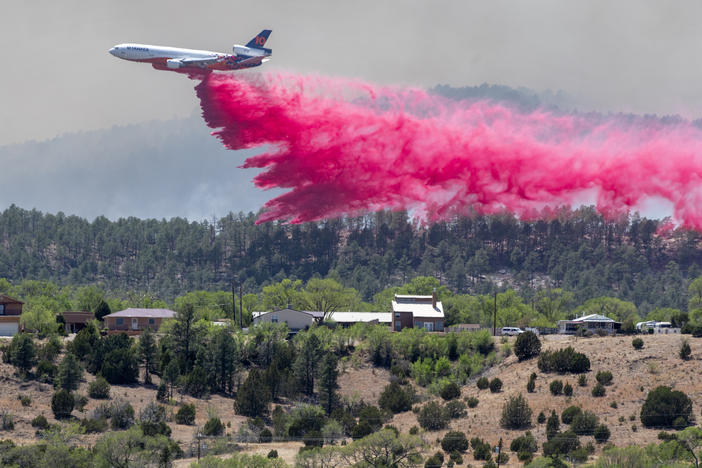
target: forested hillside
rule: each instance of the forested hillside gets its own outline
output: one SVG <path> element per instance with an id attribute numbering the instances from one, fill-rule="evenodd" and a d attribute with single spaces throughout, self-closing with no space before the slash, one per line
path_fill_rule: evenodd
<path id="1" fill-rule="evenodd" d="M 571 212 L 564 212 L 548 221 L 523 222 L 510 215 L 464 217 L 428 225 L 419 224 L 403 212 L 381 212 L 361 217 L 295 225 L 271 223 L 255 225 L 255 214 L 230 214 L 218 220 L 193 222 L 180 218 L 165 220 L 127 218 L 111 221 L 101 216 L 91 222 L 80 217 L 29 211 L 13 206 L 0 213 L 0 276 L 10 280 L 47 279 L 62 285 L 100 284 L 107 290 L 143 291 L 168 301 L 190 290 L 228 290 L 233 277 L 242 280 L 245 293 L 259 293 L 262 287 L 286 278 L 306 280 L 316 276 L 330 276 L 359 291 L 364 301 L 390 286 L 401 285 L 416 275 L 433 276 L 454 293 L 485 293 L 513 288 L 529 303 L 539 289 L 558 288 L 573 292 L 576 304 L 598 296 L 610 296 L 633 302 L 642 317 L 658 306 L 686 310 L 688 282 L 700 275 L 699 233 L 679 230 L 658 236 L 659 222 L 634 216 L 616 221 L 606 221 L 591 207 Z"/>

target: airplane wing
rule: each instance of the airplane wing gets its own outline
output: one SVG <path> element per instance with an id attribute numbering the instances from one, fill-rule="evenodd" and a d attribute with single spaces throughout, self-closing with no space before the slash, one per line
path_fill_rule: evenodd
<path id="1" fill-rule="evenodd" d="M 220 62 L 222 60 L 221 57 L 212 57 L 210 58 L 206 58 L 202 59 L 198 58 L 186 58 L 176 59 L 181 63 L 183 67 L 205 67 L 212 64 Z"/>
<path id="2" fill-rule="evenodd" d="M 255 56 L 243 60 L 239 62 L 237 62 L 237 66 L 251 66 L 260 65 L 261 63 L 269 60 L 269 57 L 265 56 Z"/>

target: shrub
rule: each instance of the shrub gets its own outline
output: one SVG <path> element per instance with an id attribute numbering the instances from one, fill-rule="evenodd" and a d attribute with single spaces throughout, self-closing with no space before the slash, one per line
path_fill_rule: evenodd
<path id="1" fill-rule="evenodd" d="M 409 433 L 411 435 L 417 435 L 419 432 L 419 428 L 415 425 L 410 428 Z"/>
<path id="2" fill-rule="evenodd" d="M 436 453 L 430 457 L 427 458 L 424 464 L 424 468 L 441 468 L 443 464 L 443 457 L 438 457 Z"/>
<path id="3" fill-rule="evenodd" d="M 487 461 L 491 460 L 491 449 L 490 445 L 483 440 L 474 436 L 471 440 L 471 446 L 473 450 L 473 455 L 475 460 L 483 460 Z"/>
<path id="4" fill-rule="evenodd" d="M 500 465 L 504 465 L 508 463 L 509 459 L 509 455 L 507 452 L 503 451 L 499 453 L 497 457 L 497 461 Z"/>
<path id="5" fill-rule="evenodd" d="M 75 407 L 78 411 L 83 412 L 85 407 L 87 404 L 89 400 L 88 399 L 85 395 L 80 394 L 76 394 L 75 399 Z"/>
<path id="6" fill-rule="evenodd" d="M 152 437 L 158 435 L 170 436 L 171 430 L 166 423 L 166 412 L 164 407 L 160 405 L 155 401 L 152 401 L 145 406 L 139 413 L 139 423 L 143 434 L 148 437 Z"/>
<path id="7" fill-rule="evenodd" d="M 679 352 L 679 357 L 683 360 L 689 360 L 690 358 L 691 353 L 691 349 L 688 341 L 687 340 L 683 340 L 680 347 Z"/>
<path id="8" fill-rule="evenodd" d="M 673 423 L 673 427 L 674 429 L 679 431 L 684 429 L 688 425 L 686 420 L 685 419 L 681 417 L 677 417 L 674 421 Z"/>
<path id="9" fill-rule="evenodd" d="M 476 383 L 477 387 L 482 390 L 488 388 L 489 384 L 489 379 L 488 381 L 487 377 L 482 377 L 478 379 Z"/>
<path id="10" fill-rule="evenodd" d="M 446 413 L 450 419 L 457 419 L 466 416 L 467 412 L 465 403 L 458 400 L 453 400 L 446 403 L 445 408 Z"/>
<path id="11" fill-rule="evenodd" d="M 586 355 L 575 351 L 571 346 L 567 348 L 555 351 L 546 351 L 541 353 L 537 363 L 538 367 L 542 372 L 573 373 L 583 373 L 590 370 L 590 362 Z"/>
<path id="12" fill-rule="evenodd" d="M 592 389 L 591 393 L 593 397 L 601 397 L 605 396 L 606 392 L 605 388 L 602 384 L 598 382 Z"/>
<path id="13" fill-rule="evenodd" d="M 448 453 L 457 452 L 463 453 L 468 449 L 469 445 L 468 441 L 464 433 L 460 431 L 450 431 L 446 433 L 441 442 L 441 446 L 444 451 Z"/>
<path id="14" fill-rule="evenodd" d="M 103 418 L 95 419 L 89 418 L 81 420 L 80 424 L 84 428 L 86 433 L 101 433 L 106 431 L 108 426 L 107 420 Z"/>
<path id="15" fill-rule="evenodd" d="M 118 348 L 107 353 L 102 364 L 101 373 L 106 380 L 112 384 L 123 384 L 136 383 L 139 371 L 138 362 L 135 353 L 129 348 Z"/>
<path id="16" fill-rule="evenodd" d="M 563 389 L 563 385 L 562 381 L 558 380 L 555 380 L 550 383 L 549 388 L 552 395 L 559 395 L 561 394 Z"/>
<path id="17" fill-rule="evenodd" d="M 578 376 L 578 385 L 582 387 L 588 386 L 587 385 L 587 379 L 586 375 L 582 374 Z"/>
<path id="18" fill-rule="evenodd" d="M 452 382 L 448 382 L 441 388 L 440 395 L 446 401 L 455 399 L 460 397 L 461 392 L 460 388 L 456 383 L 451 381 Z"/>
<path id="19" fill-rule="evenodd" d="M 573 392 L 573 387 L 569 384 L 571 383 L 566 383 L 563 388 L 563 394 L 566 396 L 572 396 Z"/>
<path id="20" fill-rule="evenodd" d="M 357 440 L 367 436 L 374 432 L 373 430 L 367 422 L 363 422 L 355 425 L 352 430 L 351 435 L 352 439 Z"/>
<path id="21" fill-rule="evenodd" d="M 593 413 L 589 411 L 584 412 L 579 414 L 574 417 L 571 423 L 571 430 L 579 435 L 592 435 L 599 422 L 598 417 Z"/>
<path id="22" fill-rule="evenodd" d="M 53 395 L 51 404 L 52 410 L 56 419 L 64 419 L 70 417 L 75 403 L 73 395 L 65 389 L 60 389 Z"/>
<path id="23" fill-rule="evenodd" d="M 644 343 L 642 339 L 637 337 L 632 340 L 632 345 L 634 349 L 639 350 L 643 348 Z"/>
<path id="24" fill-rule="evenodd" d="M 609 438 L 611 434 L 609 429 L 606 425 L 602 424 L 596 427 L 593 432 L 594 438 L 597 443 L 602 443 L 606 442 Z"/>
<path id="25" fill-rule="evenodd" d="M 519 334 L 516 339 L 514 346 L 514 352 L 520 362 L 537 356 L 538 356 L 541 350 L 541 343 L 537 335 L 530 331 L 526 331 L 526 332 Z"/>
<path id="26" fill-rule="evenodd" d="M 424 405 L 421 409 L 417 417 L 420 426 L 426 430 L 431 430 L 429 431 L 444 429 L 447 425 L 449 419 L 444 408 L 437 403 L 432 401 Z"/>
<path id="27" fill-rule="evenodd" d="M 542 424 L 546 421 L 546 417 L 544 412 L 542 411 L 538 414 L 537 418 L 537 422 L 540 424 Z"/>
<path id="28" fill-rule="evenodd" d="M 207 436 L 221 436 L 224 432 L 224 426 L 221 421 L 218 417 L 211 417 L 205 424 L 203 429 L 203 433 Z M 261 433 L 262 438 L 263 433 Z"/>
<path id="29" fill-rule="evenodd" d="M 535 385 L 536 375 L 535 373 L 532 373 L 527 383 L 526 388 L 528 393 L 534 393 L 535 389 Z"/>
<path id="30" fill-rule="evenodd" d="M 598 371 L 596 375 L 596 378 L 597 382 L 601 384 L 606 386 L 611 385 L 613 380 L 613 376 L 611 372 L 609 371 Z"/>
<path id="31" fill-rule="evenodd" d="M 554 457 L 560 455 L 566 455 L 580 447 L 580 442 L 577 435 L 572 431 L 568 431 L 556 433 L 550 440 L 543 444 L 543 452 L 544 456 Z"/>
<path id="32" fill-rule="evenodd" d="M 111 427 L 114 429 L 126 429 L 130 427 L 134 424 L 135 416 L 134 410 L 130 403 L 123 399 L 118 399 L 113 402 L 110 408 L 111 420 Z"/>
<path id="33" fill-rule="evenodd" d="M 490 392 L 495 393 L 501 392 L 500 391 L 502 387 L 502 381 L 498 378 L 496 377 L 490 381 L 489 384 Z"/>
<path id="34" fill-rule="evenodd" d="M 6 410 L 2 410 L 0 413 L 0 430 L 14 430 L 14 418 L 13 414 Z"/>
<path id="35" fill-rule="evenodd" d="M 478 406 L 479 401 L 477 397 L 470 397 L 466 399 L 466 402 L 469 408 L 474 408 Z"/>
<path id="36" fill-rule="evenodd" d="M 178 424 L 189 425 L 194 424 L 196 409 L 194 404 L 185 404 L 180 407 L 175 416 L 175 420 Z"/>
<path id="37" fill-rule="evenodd" d="M 312 430 L 308 432 L 303 436 L 303 442 L 306 447 L 316 447 L 318 448 L 323 446 L 323 438 L 321 432 L 317 430 Z M 267 432 L 270 434 L 270 431 Z"/>
<path id="38" fill-rule="evenodd" d="M 37 416 L 31 420 L 31 426 L 40 429 L 46 429 L 49 425 L 47 420 L 45 416 L 43 415 L 39 415 Z"/>
<path id="39" fill-rule="evenodd" d="M 278 454 L 277 450 L 270 450 L 268 454 L 267 453 L 267 458 L 271 459 L 278 458 L 279 455 Z"/>
<path id="40" fill-rule="evenodd" d="M 459 465 L 463 464 L 463 459 L 462 454 L 456 451 L 450 453 L 450 460 Z"/>
<path id="41" fill-rule="evenodd" d="M 380 396 L 379 405 L 384 410 L 389 411 L 395 414 L 411 410 L 412 404 L 414 401 L 414 392 L 410 385 L 405 388 L 396 382 L 392 382 L 386 386 Z"/>
<path id="42" fill-rule="evenodd" d="M 558 432 L 560 425 L 559 418 L 554 409 L 551 413 L 547 421 L 546 428 L 546 432 L 547 440 L 551 440 Z"/>
<path id="43" fill-rule="evenodd" d="M 525 398 L 520 393 L 518 396 L 510 398 L 508 402 L 503 406 L 500 424 L 503 428 L 510 429 L 521 429 L 529 427 L 531 424 L 532 411 L 529 406 Z"/>
<path id="44" fill-rule="evenodd" d="M 367 422 L 374 431 L 378 431 L 382 426 L 386 419 L 385 415 L 376 407 L 372 405 L 365 405 L 359 413 L 359 423 L 363 422 Z M 321 429 L 321 423 L 319 428 L 315 427 L 315 429 Z M 322 420 L 323 423 L 323 417 Z"/>
<path id="45" fill-rule="evenodd" d="M 98 376 L 94 381 L 89 384 L 88 393 L 91 398 L 96 399 L 110 399 L 110 384 L 102 376 Z"/>
<path id="46" fill-rule="evenodd" d="M 23 407 L 27 407 L 31 405 L 32 401 L 31 397 L 27 395 L 21 395 L 19 397 L 21 404 Z"/>
<path id="47" fill-rule="evenodd" d="M 259 442 L 262 443 L 270 443 L 272 440 L 272 434 L 270 430 L 266 428 L 260 432 L 259 437 Z M 221 431 L 220 434 L 212 434 L 215 435 L 221 435 Z M 215 419 L 219 420 L 217 419 L 219 418 L 213 418 L 210 420 Z M 316 432 L 314 431 L 310 431 L 310 433 Z M 223 426 L 222 428 L 222 433 L 223 431 Z M 320 434 L 319 432 L 320 436 L 321 438 L 321 432 Z"/>
<path id="48" fill-rule="evenodd" d="M 521 452 L 525 451 L 530 453 L 534 453 L 538 451 L 538 447 L 537 442 L 531 432 L 527 431 L 527 433 L 513 440 L 510 445 L 510 450 L 514 452 Z"/>
<path id="49" fill-rule="evenodd" d="M 36 374 L 41 382 L 52 383 L 58 371 L 58 367 L 54 364 L 46 360 L 42 360 L 37 364 Z"/>
<path id="50" fill-rule="evenodd" d="M 158 387 L 157 390 L 156 398 L 158 401 L 165 402 L 168 400 L 168 390 L 166 384 L 163 382 L 161 382 Z"/>
<path id="51" fill-rule="evenodd" d="M 565 424 L 570 424 L 577 415 L 582 414 L 581 408 L 574 406 L 570 406 L 564 410 L 561 414 L 561 421 Z"/>

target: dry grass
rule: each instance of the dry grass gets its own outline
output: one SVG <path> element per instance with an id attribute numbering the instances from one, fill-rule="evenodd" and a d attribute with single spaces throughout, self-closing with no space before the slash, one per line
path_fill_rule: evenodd
<path id="1" fill-rule="evenodd" d="M 470 437 L 478 436 L 495 445 L 501 436 L 506 446 L 523 431 L 508 431 L 498 427 L 502 406 L 510 396 L 522 393 L 527 399 L 533 411 L 533 433 L 541 445 L 545 438 L 545 425 L 536 424 L 536 416 L 541 410 L 548 414 L 553 409 L 559 413 L 569 405 L 578 405 L 597 414 L 612 431 L 611 441 L 618 446 L 643 445 L 657 441 L 658 430 L 646 429 L 641 426 L 638 415 L 648 391 L 659 385 L 671 385 L 691 396 L 697 417 L 702 407 L 702 379 L 698 371 L 702 354 L 702 340 L 691 339 L 692 357 L 688 362 L 678 359 L 680 336 L 652 335 L 643 337 L 645 344 L 642 350 L 633 349 L 630 337 L 603 337 L 583 338 L 548 336 L 543 349 L 557 349 L 570 345 L 590 358 L 592 371 L 587 374 L 588 386 L 579 387 L 576 375 L 560 376 L 538 372 L 535 359 L 520 364 L 514 355 L 484 373 L 488 378 L 499 377 L 503 383 L 502 393 L 493 394 L 488 390 L 478 390 L 474 381 L 462 388 L 462 397 L 477 396 L 480 401 L 476 408 L 468 410 L 468 417 L 450 422 L 450 430 L 462 430 Z M 36 415 L 43 414 L 51 424 L 55 422 L 50 406 L 53 389 L 50 385 L 34 382 L 20 382 L 11 366 L 0 363 L 0 409 L 10 410 L 15 415 L 15 429 L 0 434 L 0 438 L 9 438 L 19 444 L 34 443 L 38 441 L 30 422 Z M 364 365 L 357 369 L 348 368 L 339 378 L 341 396 L 350 399 L 375 404 L 389 377 L 388 371 Z M 204 425 L 210 408 L 227 424 L 227 433 L 235 433 L 246 418 L 234 414 L 233 399 L 215 395 L 206 400 L 183 397 L 181 401 L 195 404 L 197 408 L 196 425 Z M 112 386 L 112 397 L 125 397 L 137 411 L 155 398 L 156 389 L 139 386 Z M 288 463 L 292 463 L 301 443 L 246 444 L 244 452 L 265 454 L 275 448 Z M 613 372 L 613 385 L 608 386 L 605 398 L 593 398 L 590 393 L 595 382 L 595 375 L 600 369 Z M 195 427 L 179 425 L 171 421 L 172 436 L 185 449 L 193 437 Z M 552 397 L 547 386 L 556 377 L 573 385 L 573 397 Z M 405 433 L 418 422 L 412 411 L 395 416 L 390 423 Z M 445 431 L 422 434 L 433 452 L 439 448 L 437 441 Z M 526 393 L 526 383 L 531 372 L 537 372 L 536 393 Z M 74 416 L 85 418 L 101 401 L 91 399 L 82 414 L 74 410 Z M 101 435 L 85 435 L 80 442 L 91 446 Z M 30 407 L 22 407 L 18 395 L 28 395 L 33 400 Z M 95 377 L 87 375 L 78 392 L 87 395 L 87 384 Z M 520 466 L 514 454 L 510 454 L 510 466 Z M 466 463 L 475 463 L 470 455 L 466 455 Z M 169 406 L 169 411 L 176 412 L 177 406 Z M 586 443 L 593 438 L 583 437 L 582 442 Z M 188 466 L 183 459 L 177 466 Z M 610 406 L 613 401 L 617 402 L 616 409 Z M 637 431 L 632 431 L 632 424 L 637 425 Z"/>

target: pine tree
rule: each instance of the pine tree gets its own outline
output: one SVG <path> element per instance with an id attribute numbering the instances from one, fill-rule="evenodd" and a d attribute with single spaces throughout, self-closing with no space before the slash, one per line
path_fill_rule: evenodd
<path id="1" fill-rule="evenodd" d="M 334 353 L 328 352 L 325 356 L 322 361 L 318 383 L 320 403 L 329 416 L 333 410 L 337 406 L 338 400 L 338 396 L 335 391 L 339 386 L 337 380 L 338 376 L 338 372 L 337 368 L 338 360 Z"/>
<path id="2" fill-rule="evenodd" d="M 36 363 L 37 357 L 37 353 L 35 344 L 31 336 L 27 334 L 21 333 L 14 336 L 6 352 L 9 353 L 9 363 L 11 364 L 19 370 L 21 374 L 26 375 Z"/>
<path id="3" fill-rule="evenodd" d="M 76 357 L 71 352 L 65 355 L 58 367 L 58 372 L 56 382 L 57 387 L 70 391 L 75 390 L 78 388 L 83 372 L 82 366 Z"/>
<path id="4" fill-rule="evenodd" d="M 319 362 L 320 348 L 320 342 L 318 337 L 308 332 L 302 339 L 301 349 L 294 363 L 294 369 L 299 381 L 303 392 L 307 395 L 313 395 L 314 391 L 314 380 L 317 367 Z"/>
<path id="5" fill-rule="evenodd" d="M 252 369 L 249 373 L 246 379 L 237 393 L 235 405 L 235 409 L 238 414 L 254 418 L 258 417 L 265 413 L 271 400 L 271 394 L 262 377 L 258 370 Z"/>
<path id="6" fill-rule="evenodd" d="M 142 334 L 139 340 L 139 348 L 138 346 L 140 360 L 144 365 L 145 376 L 144 377 L 144 384 L 147 385 L 151 384 L 151 374 L 155 369 L 157 350 L 155 338 L 153 333 L 150 327 L 147 327 Z"/>

